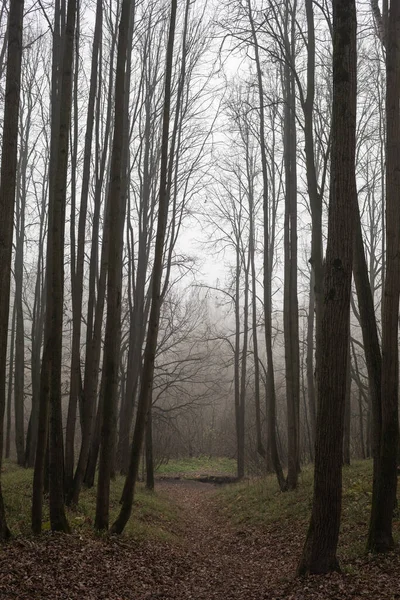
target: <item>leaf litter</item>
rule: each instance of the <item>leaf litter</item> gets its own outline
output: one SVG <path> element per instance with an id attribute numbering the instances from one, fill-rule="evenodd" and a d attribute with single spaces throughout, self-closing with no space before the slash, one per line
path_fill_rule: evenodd
<path id="1" fill-rule="evenodd" d="M 274 525 L 262 530 L 246 526 L 233 526 L 218 509 L 214 486 L 192 481 L 160 481 L 163 490 L 180 509 L 181 519 L 177 533 L 178 541 L 149 541 L 137 542 L 127 537 L 52 534 L 48 532 L 39 537 L 16 538 L 0 548 L 0 599 L 61 600 L 299 600 L 400 600 L 400 553 L 394 552 L 384 556 L 365 556 L 346 564 L 342 562 L 344 573 L 296 579 L 294 575 L 304 540 L 304 526 L 293 527 L 293 523 Z"/>

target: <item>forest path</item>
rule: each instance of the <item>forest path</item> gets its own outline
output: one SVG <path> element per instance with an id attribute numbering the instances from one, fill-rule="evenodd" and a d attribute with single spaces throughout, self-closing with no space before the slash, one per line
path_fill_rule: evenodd
<path id="1" fill-rule="evenodd" d="M 186 571 L 182 582 L 183 586 L 180 596 L 175 589 L 176 595 L 170 598 L 193 598 L 201 600 L 215 599 L 236 600 L 260 600 L 264 598 L 272 598 L 268 590 L 272 579 L 283 577 L 282 564 L 283 554 L 277 551 L 276 541 L 272 532 L 267 536 L 248 528 L 233 528 L 217 510 L 216 485 L 182 479 L 158 482 L 160 487 L 180 509 L 183 542 L 182 549 L 185 553 L 185 561 Z M 289 560 L 287 573 L 295 567 L 293 560 Z"/>
<path id="2" fill-rule="evenodd" d="M 294 579 L 295 568 L 304 540 L 304 526 L 296 527 L 296 523 L 281 521 L 268 526 L 263 532 L 245 525 L 236 527 L 230 523 L 222 512 L 215 485 L 187 480 L 157 481 L 157 488 L 177 506 L 180 517 L 176 541 L 148 541 L 140 543 L 123 536 L 60 535 L 47 533 L 39 537 L 17 538 L 0 547 L 0 600 L 285 600 L 394 600 L 400 598 L 400 554 L 392 554 L 385 557 L 368 557 L 357 559 L 356 574 L 333 574 L 322 578 Z"/>

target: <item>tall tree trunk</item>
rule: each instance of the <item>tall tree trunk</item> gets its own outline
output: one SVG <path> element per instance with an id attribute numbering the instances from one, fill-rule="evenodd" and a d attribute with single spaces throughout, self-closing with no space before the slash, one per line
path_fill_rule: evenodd
<path id="1" fill-rule="evenodd" d="M 243 316 L 243 342 L 241 352 L 240 387 L 238 414 L 238 479 L 244 478 L 245 472 L 245 421 L 246 399 L 247 375 L 248 334 L 249 326 L 248 327 L 249 313 L 249 281 L 250 259 L 250 250 L 246 260 L 244 254 L 244 249 L 242 249 L 242 261 L 247 261 L 244 265 L 244 293 Z"/>
<path id="2" fill-rule="evenodd" d="M 360 432 L 360 436 L 361 458 L 366 459 L 368 455 L 367 454 L 365 444 L 364 423 L 363 404 L 363 400 L 366 400 L 368 407 L 369 398 L 365 396 L 362 386 L 361 378 L 358 366 L 358 362 L 354 344 L 355 343 L 351 342 L 352 355 L 353 359 L 355 378 L 358 388 L 359 427 Z M 371 396 L 371 392 L 369 389 L 369 396 Z M 379 345 L 378 348 L 379 351 Z"/>
<path id="3" fill-rule="evenodd" d="M 151 299 L 151 305 L 147 335 L 137 414 L 132 444 L 129 472 L 125 482 L 121 510 L 111 529 L 112 533 L 121 533 L 130 517 L 131 512 L 143 441 L 146 417 L 151 403 L 154 372 L 154 367 L 161 307 L 161 282 L 162 278 L 164 246 L 168 215 L 167 175 L 168 169 L 168 147 L 171 95 L 171 87 L 173 56 L 177 4 L 177 0 L 172 0 L 167 48 L 162 140 L 161 149 L 160 182 L 158 220 L 152 278 Z"/>
<path id="4" fill-rule="evenodd" d="M 308 407 L 310 418 L 311 445 L 313 449 L 311 455 L 311 460 L 314 461 L 314 451 L 316 427 L 316 399 L 314 375 L 314 320 L 315 318 L 314 313 L 315 309 L 314 270 L 311 268 L 310 277 L 310 285 L 307 321 L 307 355 L 306 359 L 307 375 L 307 385 Z"/>
<path id="5" fill-rule="evenodd" d="M 397 490 L 397 453 L 399 438 L 398 409 L 398 329 L 400 282 L 400 207 L 399 203 L 400 187 L 400 117 L 398 105 L 400 94 L 400 3 L 396 0 L 391 0 L 388 27 L 386 62 L 387 75 L 386 82 L 386 108 L 387 130 L 386 163 L 386 254 L 385 277 L 382 313 L 382 366 L 381 401 L 382 421 L 379 456 L 374 465 L 374 484 L 368 544 L 369 551 L 385 552 L 393 548 L 392 522 Z"/>
<path id="6" fill-rule="evenodd" d="M 345 406 L 344 421 L 343 451 L 343 465 L 350 465 L 350 449 L 351 427 L 351 355 L 350 350 L 348 352 L 346 374 Z"/>
<path id="7" fill-rule="evenodd" d="M 274 374 L 274 365 L 272 347 L 272 310 L 271 281 L 272 277 L 271 268 L 272 263 L 270 254 L 269 215 L 268 174 L 267 158 L 264 140 L 266 139 L 265 129 L 264 91 L 263 86 L 262 71 L 256 30 L 252 14 L 251 2 L 248 0 L 248 12 L 254 49 L 257 74 L 258 93 L 260 106 L 260 128 L 259 132 L 262 169 L 264 228 L 264 269 L 263 273 L 264 293 L 265 333 L 265 337 L 267 360 L 267 373 L 266 377 L 268 434 L 272 464 L 276 474 L 279 486 L 282 491 L 286 489 L 286 484 L 279 456 L 276 429 L 276 396 Z"/>
<path id="8" fill-rule="evenodd" d="M 155 483 L 154 476 L 154 462 L 153 447 L 152 424 L 152 411 L 150 406 L 147 417 L 146 429 L 145 440 L 145 449 L 146 471 L 146 488 L 151 491 L 154 490 Z"/>
<path id="9" fill-rule="evenodd" d="M 284 235 L 285 260 L 284 275 L 284 324 L 286 384 L 288 440 L 288 468 L 287 485 L 288 489 L 296 489 L 299 461 L 299 400 L 300 392 L 298 312 L 297 285 L 297 181 L 296 150 L 296 107 L 294 74 L 293 74 L 295 51 L 294 31 L 296 14 L 296 1 L 291 9 L 286 8 L 285 21 L 285 44 L 289 54 L 286 58 L 284 73 L 285 105 L 284 114 L 284 153 L 285 175 L 285 212 Z"/>
<path id="10" fill-rule="evenodd" d="M 372 440 L 371 447 L 374 464 L 373 475 L 372 507 L 375 512 L 377 506 L 376 501 L 378 471 L 381 440 L 382 414 L 381 402 L 382 362 L 374 304 L 373 293 L 368 275 L 368 269 L 365 255 L 359 206 L 356 197 L 355 202 L 355 226 L 353 271 L 357 294 L 366 363 L 368 372 L 369 392 L 372 416 L 372 423 L 369 417 L 368 438 Z M 371 524 L 374 519 L 371 516 L 369 537 L 367 547 L 372 550 L 373 538 L 371 534 Z"/>
<path id="11" fill-rule="evenodd" d="M 93 432 L 91 438 L 91 442 L 87 464 L 84 481 L 87 487 L 93 487 L 94 485 L 96 466 L 100 447 L 101 437 L 101 429 L 102 417 L 104 402 L 104 373 L 101 380 L 99 395 L 97 410 Z"/>
<path id="12" fill-rule="evenodd" d="M 102 2 L 98 0 L 97 4 L 92 56 L 90 86 L 85 139 L 84 158 L 81 195 L 78 230 L 78 242 L 73 301 L 73 332 L 71 370 L 70 403 L 76 405 L 81 384 L 80 349 L 83 287 L 84 258 L 86 221 L 89 191 L 91 154 L 98 73 L 98 61 L 103 19 Z M 81 421 L 82 425 L 82 438 L 78 462 L 71 488 L 68 491 L 67 502 L 77 504 L 85 473 L 90 447 L 93 405 L 92 399 L 83 396 L 81 405 L 82 409 Z"/>
<path id="13" fill-rule="evenodd" d="M 78 95 L 79 63 L 80 59 L 79 52 L 80 20 L 78 11 L 76 27 L 75 44 L 75 59 L 73 79 L 73 109 L 74 113 L 72 118 L 70 164 L 71 177 L 70 210 L 70 266 L 72 313 L 72 332 L 71 355 L 70 388 L 65 435 L 64 487 L 66 494 L 71 489 L 74 471 L 75 459 L 75 437 L 78 400 L 81 396 L 80 349 L 79 344 L 80 340 L 77 334 L 78 328 L 80 337 L 81 313 L 78 313 L 79 296 L 82 292 L 83 282 L 79 285 L 78 280 L 76 253 L 76 219 L 77 209 L 76 202 L 78 146 Z M 80 411 L 80 418 L 82 424 L 82 415 Z M 78 233 L 78 246 L 79 244 L 79 231 Z M 85 207 L 79 207 L 83 211 Z"/>
<path id="14" fill-rule="evenodd" d="M 68 0 L 67 17 L 63 42 L 62 71 L 59 108 L 60 112 L 56 169 L 54 184 L 53 206 L 49 207 L 48 253 L 50 257 L 47 281 L 47 312 L 46 316 L 48 337 L 45 341 L 51 354 L 49 358 L 50 400 L 49 468 L 49 500 L 51 529 L 57 531 L 70 532 L 64 509 L 64 491 L 63 468 L 64 463 L 61 394 L 62 344 L 64 285 L 64 247 L 66 192 L 68 165 L 68 153 L 72 100 L 72 71 L 74 48 L 75 25 L 77 8 L 76 0 Z M 50 219 L 50 207 L 53 211 Z"/>
<path id="15" fill-rule="evenodd" d="M 108 202 L 105 203 L 104 212 L 103 238 L 101 248 L 100 269 L 98 269 L 99 236 L 102 189 L 105 172 L 110 172 L 106 166 L 108 154 L 108 142 L 110 133 L 113 98 L 112 90 L 113 74 L 113 60 L 117 35 L 115 31 L 112 39 L 108 89 L 107 109 L 103 150 L 100 157 L 96 154 L 96 179 L 92 236 L 89 273 L 89 291 L 87 315 L 86 340 L 86 349 L 83 392 L 84 402 L 87 406 L 88 414 L 90 405 L 91 441 L 84 479 L 85 484 L 92 488 L 94 481 L 95 471 L 100 443 L 102 409 L 104 398 L 104 370 L 102 374 L 98 406 L 94 425 L 93 418 L 96 407 L 96 399 L 98 392 L 98 379 L 100 367 L 101 339 L 108 267 L 109 241 L 109 225 Z M 96 108 L 96 147 L 99 148 L 100 142 L 100 121 L 102 109 L 99 95 Z M 102 74 L 100 66 L 99 79 L 99 89 L 101 89 Z M 72 504 L 77 502 L 77 495 L 71 499 Z M 97 302 L 96 299 L 96 279 L 97 281 Z"/>
<path id="16" fill-rule="evenodd" d="M 40 395 L 40 363 L 44 321 L 45 306 L 43 289 L 44 287 L 43 275 L 44 245 L 43 243 L 45 234 L 45 216 L 46 192 L 44 187 L 42 194 L 42 202 L 40 218 L 39 241 L 39 251 L 37 260 L 35 290 L 31 331 L 31 369 L 32 403 L 31 412 L 29 421 L 26 448 L 26 467 L 34 468 L 38 434 Z"/>
<path id="17" fill-rule="evenodd" d="M 129 466 L 130 434 L 133 416 L 135 399 L 142 363 L 142 350 L 146 329 L 145 325 L 146 321 L 145 314 L 146 279 L 149 253 L 149 241 L 150 235 L 148 214 L 151 198 L 151 135 L 152 95 L 153 83 L 152 81 L 146 94 L 145 105 L 145 117 L 143 175 L 143 182 L 141 192 L 137 265 L 133 308 L 130 323 L 126 392 L 121 409 L 118 445 L 118 463 L 121 473 L 127 475 Z"/>
<path id="18" fill-rule="evenodd" d="M 71 114 L 72 92 L 72 70 L 76 9 L 76 0 L 69 0 L 65 30 L 63 34 L 63 53 L 60 52 L 61 41 L 56 32 L 54 36 L 54 49 L 52 107 L 52 159 L 55 170 L 50 182 L 49 199 L 49 217 L 47 251 L 46 314 L 41 379 L 41 399 L 38 447 L 35 464 L 32 512 L 32 528 L 36 532 L 41 530 L 42 496 L 48 425 L 48 414 L 50 419 L 49 438 L 49 488 L 50 520 L 52 530 L 69 532 L 69 526 L 64 512 L 63 480 L 63 442 L 61 396 L 62 340 L 64 282 L 64 246 L 66 191 L 68 163 L 68 148 Z M 63 19 L 60 9 L 56 6 L 56 19 L 55 32 L 59 30 L 59 24 Z"/>
<path id="19" fill-rule="evenodd" d="M 252 335 L 254 362 L 254 385 L 256 429 L 257 451 L 263 459 L 266 459 L 266 453 L 262 439 L 260 396 L 260 382 L 259 361 L 258 342 L 257 319 L 257 282 L 255 262 L 255 227 L 254 200 L 253 187 L 249 195 L 249 248 L 251 272 L 251 293 L 252 315 Z"/>
<path id="20" fill-rule="evenodd" d="M 48 205 L 48 223 L 46 261 L 46 275 L 44 295 L 46 304 L 46 310 L 44 322 L 43 347 L 40 375 L 40 380 L 38 426 L 38 435 L 34 469 L 31 517 L 33 533 L 41 533 L 41 528 L 43 501 L 43 491 L 48 483 L 46 476 L 48 460 L 50 400 L 50 366 L 52 355 L 52 350 L 50 337 L 51 327 L 51 313 L 53 309 L 53 299 L 50 291 L 52 275 L 52 250 L 50 250 L 50 230 L 53 226 L 54 216 L 54 210 L 55 180 L 57 168 L 57 156 L 60 112 L 59 105 L 60 99 L 59 95 L 60 81 L 59 67 L 61 63 L 61 11 L 60 0 L 56 0 L 54 11 L 51 94 L 51 133 L 49 166 Z"/>
<path id="21" fill-rule="evenodd" d="M 21 155 L 19 163 L 18 184 L 18 188 L 16 201 L 17 205 L 16 209 L 17 217 L 15 252 L 15 264 L 14 268 L 15 284 L 16 323 L 15 346 L 14 391 L 15 440 L 17 455 L 17 464 L 24 467 L 25 461 L 24 407 L 25 352 L 24 331 L 23 298 L 23 274 L 25 219 L 25 194 L 26 186 L 25 177 L 27 166 L 27 139 L 21 141 Z"/>
<path id="22" fill-rule="evenodd" d="M 318 185 L 315 155 L 314 132 L 315 71 L 315 33 L 313 0 L 305 0 L 307 24 L 307 89 L 306 96 L 303 101 L 304 123 L 304 137 L 306 161 L 306 168 L 307 186 L 310 203 L 312 227 L 311 238 L 311 256 L 310 261 L 313 271 L 315 314 L 315 327 L 316 349 L 319 345 L 324 301 L 323 294 L 323 253 L 322 230 L 322 199 L 323 189 L 319 190 Z M 316 363 L 318 360 L 318 355 L 316 355 Z"/>
<path id="23" fill-rule="evenodd" d="M 6 398 L 6 375 L 10 287 L 12 251 L 13 226 L 16 186 L 18 132 L 18 120 L 20 100 L 20 92 L 22 45 L 22 31 L 24 4 L 23 0 L 11 0 L 9 9 L 7 66 L 4 107 L 1 168 L 0 175 L 0 328 L 0 474 L 3 454 L 4 417 Z M 0 541 L 9 538 L 10 532 L 7 526 L 0 480 Z"/>
<path id="24" fill-rule="evenodd" d="M 15 335 L 16 313 L 16 304 L 14 303 L 12 315 L 11 333 L 10 342 L 9 371 L 8 379 L 7 398 L 7 408 L 6 431 L 5 454 L 6 459 L 10 458 L 11 438 L 11 423 L 12 419 L 11 416 L 12 405 L 13 383 L 14 352 Z"/>
<path id="25" fill-rule="evenodd" d="M 105 380 L 104 389 L 104 402 L 102 420 L 99 474 L 97 492 L 95 527 L 100 530 L 108 529 L 109 519 L 109 501 L 110 479 L 113 466 L 113 448 L 115 440 L 119 353 L 121 330 L 122 259 L 123 231 L 125 216 L 126 194 L 121 194 L 124 128 L 124 116 L 125 94 L 129 94 L 129 90 L 125 90 L 126 66 L 131 0 L 123 0 L 120 19 L 117 52 L 117 61 L 115 85 L 115 104 L 114 127 L 108 199 L 109 211 L 109 245 L 107 291 L 107 310 L 103 367 Z"/>
<path id="26" fill-rule="evenodd" d="M 240 336 L 240 283 L 241 267 L 239 245 L 239 241 L 238 239 L 235 250 L 236 251 L 235 284 L 234 305 L 235 325 L 235 334 L 234 357 L 234 396 L 235 416 L 236 436 L 237 466 L 237 475 L 240 480 L 244 475 L 244 463 L 241 459 L 241 455 L 240 440 L 241 436 L 240 429 Z"/>
<path id="27" fill-rule="evenodd" d="M 354 0 L 333 0 L 333 107 L 330 208 L 329 213 L 325 279 L 324 284 L 325 301 L 321 332 L 321 341 L 317 351 L 321 356 L 317 371 L 318 391 L 319 398 L 315 455 L 314 492 L 311 520 L 298 572 L 302 575 L 310 573 L 326 573 L 340 568 L 336 556 L 341 514 L 342 486 L 342 452 L 346 381 L 347 354 L 349 349 L 349 320 L 351 287 L 355 185 L 356 82 L 356 9 Z"/>

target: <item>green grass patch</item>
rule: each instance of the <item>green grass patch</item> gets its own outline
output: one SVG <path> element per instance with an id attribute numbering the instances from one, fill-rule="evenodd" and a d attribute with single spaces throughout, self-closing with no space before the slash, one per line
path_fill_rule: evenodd
<path id="1" fill-rule="evenodd" d="M 237 526 L 257 527 L 266 531 L 272 528 L 278 527 L 285 531 L 290 531 L 294 534 L 305 535 L 311 513 L 313 489 L 313 467 L 305 467 L 299 477 L 299 485 L 296 490 L 283 493 L 279 491 L 275 476 L 271 475 L 261 478 L 249 480 L 242 483 L 226 486 L 219 491 L 218 498 L 221 511 Z M 343 499 L 339 555 L 342 560 L 349 561 L 364 553 L 367 539 L 371 500 L 372 476 L 372 461 L 357 461 L 349 467 L 343 467 Z M 399 538 L 400 528 L 400 514 L 396 514 L 393 526 L 395 537 Z"/>
<path id="2" fill-rule="evenodd" d="M 293 521 L 300 522 L 304 521 L 309 517 L 312 498 L 312 471 L 308 466 L 302 472 L 299 478 L 299 485 L 297 489 L 289 493 L 280 493 L 275 476 L 271 475 L 247 480 L 243 482 L 223 487 L 218 493 L 222 509 L 235 525 L 247 525 L 253 527 L 267 528 L 275 523 Z"/>
<path id="3" fill-rule="evenodd" d="M 236 461 L 225 457 L 215 457 L 201 456 L 194 458 L 186 458 L 169 460 L 168 462 L 160 465 L 157 469 L 157 474 L 163 476 L 188 476 L 193 477 L 203 475 L 225 475 L 234 476 L 236 473 Z"/>
<path id="4" fill-rule="evenodd" d="M 178 522 L 178 510 L 162 492 L 148 492 L 142 484 L 138 484 L 136 489 L 135 500 L 131 518 L 126 527 L 124 534 L 138 541 L 146 539 L 170 540 L 175 539 L 174 531 Z M 13 535 L 30 535 L 33 470 L 21 468 L 12 463 L 5 461 L 2 473 L 2 485 L 7 521 Z M 92 532 L 96 505 L 96 486 L 90 489 L 83 488 L 80 497 L 79 505 L 73 509 L 67 509 L 67 517 L 73 530 L 86 533 Z M 116 480 L 111 482 L 110 497 L 110 525 L 116 518 L 120 509 L 119 501 L 123 490 L 124 478 L 119 476 Z M 45 497 L 43 507 L 43 530 L 50 530 L 48 504 Z"/>

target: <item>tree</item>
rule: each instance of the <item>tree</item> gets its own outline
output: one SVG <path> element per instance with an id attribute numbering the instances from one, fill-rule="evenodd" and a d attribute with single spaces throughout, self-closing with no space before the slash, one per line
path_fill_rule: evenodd
<path id="1" fill-rule="evenodd" d="M 382 366 L 381 389 L 381 423 L 379 457 L 375 462 L 373 499 L 371 513 L 368 549 L 379 552 L 386 552 L 394 546 L 392 531 L 393 512 L 396 500 L 397 480 L 397 458 L 399 438 L 398 407 L 398 380 L 399 376 L 398 355 L 398 331 L 400 280 L 400 206 L 399 202 L 400 184 L 400 116 L 398 106 L 400 94 L 400 2 L 391 0 L 388 25 L 386 64 L 387 77 L 386 88 L 386 115 L 387 131 L 386 154 L 386 262 L 382 314 Z"/>
<path id="2" fill-rule="evenodd" d="M 49 218 L 46 265 L 47 274 L 46 285 L 46 310 L 41 379 L 41 404 L 38 447 L 35 464 L 32 512 L 32 527 L 35 533 L 41 531 L 42 499 L 48 426 L 48 417 L 50 422 L 49 435 L 49 488 L 50 520 L 52 530 L 69 532 L 69 526 L 65 515 L 63 469 L 64 462 L 61 402 L 62 336 L 64 289 L 64 261 L 65 213 L 67 186 L 68 152 L 72 99 L 72 70 L 76 13 L 77 8 L 76 0 L 68 0 L 66 26 L 59 38 L 56 32 L 54 36 L 52 107 L 52 158 L 54 167 L 49 190 Z M 55 6 L 55 32 L 62 22 L 60 6 Z"/>
<path id="3" fill-rule="evenodd" d="M 263 285 L 265 340 L 267 359 L 266 389 L 267 403 L 269 446 L 272 464 L 276 474 L 279 486 L 283 492 L 286 488 L 286 484 L 278 451 L 276 435 L 276 397 L 274 367 L 272 345 L 273 341 L 272 328 L 272 295 L 271 288 L 273 259 L 272 255 L 274 247 L 271 243 L 269 227 L 270 227 L 270 204 L 268 178 L 268 162 L 265 141 L 266 137 L 265 122 L 265 103 L 262 70 L 256 26 L 253 15 L 251 0 L 247 0 L 247 7 L 255 58 L 257 78 L 257 89 L 259 100 L 259 141 L 261 154 L 263 201 L 264 222 L 263 227 L 264 234 L 263 267 Z M 272 186 L 276 185 L 273 179 Z M 272 202 L 276 201 L 273 196 Z"/>
<path id="4" fill-rule="evenodd" d="M 109 497 L 110 481 L 113 464 L 113 451 L 115 440 L 119 353 L 121 334 L 122 258 L 123 234 L 126 206 L 126 195 L 123 191 L 122 180 L 124 175 L 122 171 L 123 159 L 124 117 L 125 95 L 129 93 L 125 86 L 129 26 L 132 16 L 130 0 L 123 0 L 120 16 L 115 87 L 114 126 L 108 198 L 109 239 L 108 248 L 107 305 L 107 310 L 103 365 L 104 377 L 104 401 L 102 419 L 99 473 L 97 492 L 95 528 L 100 530 L 108 529 L 109 513 Z"/>
<path id="5" fill-rule="evenodd" d="M 299 412 L 300 390 L 299 340 L 297 282 L 297 162 L 296 104 L 294 71 L 295 55 L 295 37 L 296 1 L 291 9 L 286 8 L 284 25 L 285 45 L 288 56 L 284 68 L 284 93 L 285 97 L 284 118 L 284 153 L 285 175 L 285 212 L 284 235 L 285 260 L 284 273 L 284 325 L 286 380 L 288 434 L 288 468 L 287 483 L 288 489 L 295 489 L 297 485 L 297 478 L 299 467 Z"/>
<path id="6" fill-rule="evenodd" d="M 342 453 L 346 384 L 347 354 L 349 350 L 349 320 L 352 266 L 354 204 L 356 196 L 355 177 L 356 91 L 356 10 L 354 1 L 334 0 L 333 5 L 333 110 L 331 164 L 331 183 L 324 288 L 324 304 L 321 328 L 321 341 L 316 351 L 321 355 L 317 371 L 318 393 L 319 397 L 315 452 L 314 492 L 311 520 L 297 574 L 324 573 L 339 569 L 336 553 L 341 514 L 342 480 Z"/>
<path id="7" fill-rule="evenodd" d="M 144 357 L 140 391 L 135 426 L 132 443 L 129 470 L 125 483 L 121 509 L 118 517 L 111 529 L 112 533 L 121 533 L 130 517 L 133 501 L 135 485 L 137 477 L 147 415 L 151 402 L 154 371 L 154 366 L 161 306 L 161 284 L 163 269 L 163 260 L 164 246 L 168 215 L 167 175 L 168 171 L 168 146 L 170 115 L 171 91 L 171 81 L 176 20 L 177 0 L 172 0 L 171 5 L 170 23 L 167 46 L 162 138 L 161 149 L 160 178 L 157 231 L 155 251 L 152 275 L 151 300 L 151 305 Z"/>
<path id="8" fill-rule="evenodd" d="M 1 215 L 0 224 L 0 472 L 3 452 L 3 430 L 6 395 L 6 372 L 9 310 L 13 225 L 16 185 L 17 160 L 18 125 L 20 94 L 22 47 L 22 31 L 24 4 L 24 0 L 11 0 L 9 13 L 8 30 L 7 66 L 2 146 L 2 155 L 0 177 L 0 211 Z M 5 540 L 11 535 L 7 525 L 0 480 L 0 540 Z"/>
<path id="9" fill-rule="evenodd" d="M 94 34 L 88 109 L 87 116 L 84 155 L 83 175 L 79 216 L 77 257 L 75 273 L 72 275 L 73 329 L 69 412 L 72 405 L 71 413 L 77 412 L 73 410 L 76 406 L 81 384 L 80 347 L 83 289 L 84 254 L 85 246 L 85 235 L 90 176 L 90 167 L 94 122 L 95 104 L 98 76 L 98 62 L 103 20 L 102 2 L 98 0 L 96 8 L 96 18 Z M 82 398 L 82 435 L 81 448 L 74 478 L 66 500 L 77 505 L 86 467 L 90 448 L 92 424 L 93 402 L 91 396 Z M 71 431 L 70 452 L 73 459 L 73 447 L 74 437 Z M 67 426 L 66 445 L 68 438 L 68 428 Z M 76 414 L 72 414 L 71 419 L 76 418 Z"/>

